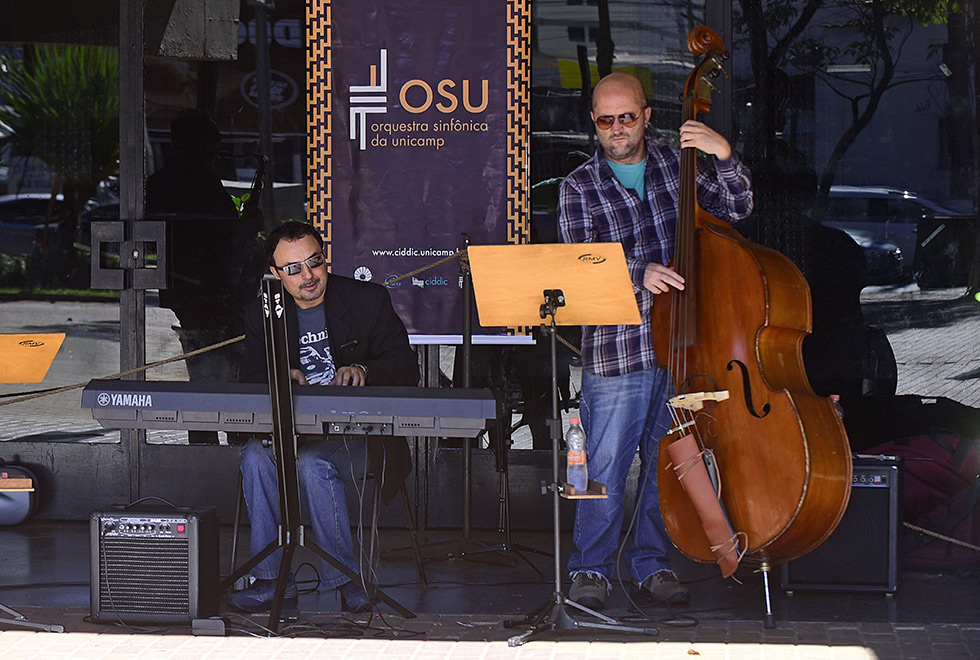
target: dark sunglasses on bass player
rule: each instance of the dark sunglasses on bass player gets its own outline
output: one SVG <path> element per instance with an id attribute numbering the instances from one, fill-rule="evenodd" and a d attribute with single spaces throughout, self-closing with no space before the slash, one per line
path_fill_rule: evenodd
<path id="1" fill-rule="evenodd" d="M 634 126 L 640 117 L 633 113 L 624 113 L 617 116 L 607 115 L 596 117 L 594 121 L 599 128 L 604 129 L 608 129 L 612 127 L 617 119 L 625 128 L 630 128 Z"/>

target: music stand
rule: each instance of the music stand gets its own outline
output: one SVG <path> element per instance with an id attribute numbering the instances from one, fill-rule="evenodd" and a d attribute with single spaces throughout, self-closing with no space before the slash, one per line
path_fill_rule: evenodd
<path id="1" fill-rule="evenodd" d="M 622 246 L 618 243 L 475 246 L 468 250 L 480 323 L 485 326 L 528 326 L 545 321 L 541 328 L 550 335 L 552 415 L 549 425 L 552 444 L 552 484 L 554 571 L 554 591 L 552 599 L 512 625 L 530 627 L 527 631 L 508 640 L 509 646 L 519 646 L 541 631 L 561 631 L 585 628 L 656 635 L 658 629 L 629 626 L 564 597 L 561 585 L 560 518 L 560 499 L 605 498 L 605 486 L 590 480 L 588 490 L 582 494 L 559 480 L 559 441 L 561 433 L 557 386 L 556 331 L 558 325 L 606 325 L 639 324 L 640 317 Z M 569 606 L 596 617 L 600 622 L 578 620 L 567 610 Z"/>
<path id="2" fill-rule="evenodd" d="M 267 367 L 269 379 L 273 428 L 273 444 L 275 452 L 280 513 L 280 535 L 218 585 L 222 592 L 278 548 L 283 548 L 278 575 L 267 626 L 274 634 L 278 629 L 283 600 L 293 556 L 298 546 L 306 547 L 350 579 L 361 582 L 362 578 L 310 540 L 305 539 L 302 525 L 296 456 L 298 447 L 294 425 L 285 315 L 285 296 L 281 281 L 267 274 L 262 280 L 262 290 Z M 366 591 L 407 618 L 414 618 L 414 613 L 368 582 Z"/>
<path id="3" fill-rule="evenodd" d="M 49 333 L 9 334 L 0 334 L 0 354 L 4 354 L 4 359 L 0 364 L 0 383 L 42 383 L 65 338 L 65 333 Z"/>

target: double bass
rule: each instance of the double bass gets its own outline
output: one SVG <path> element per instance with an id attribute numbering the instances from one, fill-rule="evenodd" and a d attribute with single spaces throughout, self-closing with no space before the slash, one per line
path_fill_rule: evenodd
<path id="1" fill-rule="evenodd" d="M 728 224 L 698 206 L 696 184 L 697 152 L 693 147 L 682 151 L 676 248 L 672 267 L 685 278 L 685 288 L 657 295 L 652 309 L 655 351 L 661 364 L 671 370 L 677 395 L 670 401 L 676 422 L 658 448 L 659 503 L 670 539 L 685 556 L 700 562 L 718 562 L 727 577 L 742 560 L 768 566 L 798 558 L 813 549 L 831 534 L 847 507 L 851 484 L 851 452 L 836 401 L 814 394 L 805 372 L 800 346 L 811 328 L 810 288 L 798 268 L 781 253 L 746 240 Z M 710 111 L 712 85 L 728 57 L 716 32 L 701 25 L 690 33 L 688 41 L 692 54 L 705 56 L 686 81 L 683 99 L 683 120 L 693 119 Z M 727 516 L 726 538 L 709 540 L 699 509 L 688 494 L 684 476 L 708 474 L 717 512 Z"/>

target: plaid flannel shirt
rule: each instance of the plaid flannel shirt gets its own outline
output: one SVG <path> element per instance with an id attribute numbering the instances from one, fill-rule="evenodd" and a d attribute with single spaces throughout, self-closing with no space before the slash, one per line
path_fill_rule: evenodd
<path id="1" fill-rule="evenodd" d="M 634 191 L 623 187 L 599 150 L 586 162 L 566 177 L 559 187 L 559 231 L 563 243 L 618 242 L 623 245 L 628 269 L 641 315 L 640 325 L 601 326 L 583 326 L 582 348 L 584 368 L 600 376 L 616 376 L 659 366 L 652 346 L 651 311 L 654 294 L 643 287 L 643 274 L 648 263 L 669 264 L 673 255 L 679 188 L 680 150 L 647 136 L 646 141 L 645 200 Z M 699 159 L 697 175 L 698 200 L 702 208 L 718 218 L 732 222 L 745 218 L 752 212 L 751 173 L 733 152 L 731 159 L 725 162 L 715 160 L 713 169 L 704 159 Z"/>

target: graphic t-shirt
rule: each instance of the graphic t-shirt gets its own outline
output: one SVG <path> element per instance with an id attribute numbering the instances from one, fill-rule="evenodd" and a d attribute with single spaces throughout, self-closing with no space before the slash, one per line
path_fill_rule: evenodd
<path id="1" fill-rule="evenodd" d="M 297 315 L 300 351 L 300 364 L 303 373 L 310 385 L 326 385 L 335 378 L 336 368 L 330 351 L 328 333 L 326 328 L 322 302 L 321 305 L 307 309 L 297 307 Z"/>

